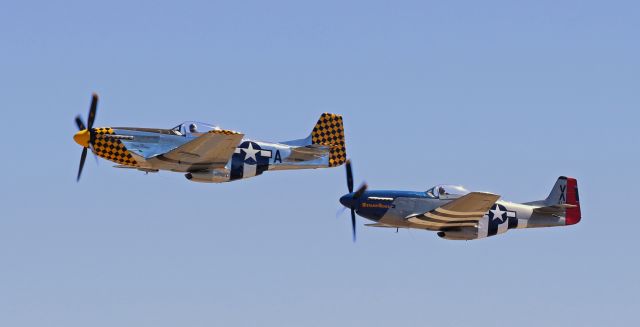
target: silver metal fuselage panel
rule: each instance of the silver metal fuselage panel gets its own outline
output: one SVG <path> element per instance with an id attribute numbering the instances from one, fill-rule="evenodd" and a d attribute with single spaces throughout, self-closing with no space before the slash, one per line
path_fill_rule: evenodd
<path id="1" fill-rule="evenodd" d="M 452 235 L 450 239 L 475 239 L 488 237 L 503 233 L 511 229 L 565 226 L 565 218 L 561 216 L 534 213 L 535 206 L 504 201 L 497 201 L 489 211 L 480 219 L 475 227 L 470 228 L 464 227 L 451 229 L 445 234 Z M 383 225 L 393 227 L 423 229 L 435 231 L 444 231 L 409 221 L 407 217 L 432 211 L 452 201 L 412 195 L 398 195 L 394 193 L 402 194 L 402 192 L 395 192 L 384 197 L 384 191 L 374 191 L 365 193 L 356 211 L 359 215 Z M 382 198 L 393 198 L 393 201 L 383 207 L 378 200 Z M 411 192 L 416 195 L 419 192 Z"/>
<path id="2" fill-rule="evenodd" d="M 195 165 L 189 162 L 189 156 L 185 155 L 184 162 L 172 160 L 162 160 L 162 155 L 179 147 L 197 138 L 197 136 L 187 135 L 173 135 L 169 133 L 160 133 L 133 128 L 114 128 L 114 134 L 124 136 L 132 136 L 132 139 L 126 138 L 119 139 L 132 154 L 138 163 L 139 168 L 150 170 L 164 170 L 187 173 L 217 170 L 222 177 L 225 171 L 229 176 L 229 180 L 254 177 L 268 170 L 287 170 L 324 168 L 329 166 L 328 150 L 324 155 L 320 155 L 310 158 L 312 160 L 300 161 L 290 157 L 296 146 L 285 144 L 260 141 L 247 138 L 243 138 L 230 159 L 224 164 L 204 166 Z M 223 179 L 218 178 L 207 182 L 223 182 Z"/>

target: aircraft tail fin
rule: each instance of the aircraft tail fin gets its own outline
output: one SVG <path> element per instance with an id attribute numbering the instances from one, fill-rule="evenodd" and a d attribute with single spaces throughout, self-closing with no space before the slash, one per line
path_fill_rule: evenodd
<path id="1" fill-rule="evenodd" d="M 346 150 L 343 120 L 341 115 L 329 113 L 323 113 L 318 120 L 311 133 L 308 137 L 303 139 L 281 142 L 284 144 L 296 147 L 293 151 L 292 156 L 294 156 L 296 161 L 312 160 L 307 156 L 312 155 L 315 157 L 322 155 L 326 155 L 327 150 L 329 153 L 329 167 L 334 167 L 342 165 L 346 162 Z M 300 156 L 305 154 L 307 159 Z"/>
<path id="2" fill-rule="evenodd" d="M 577 180 L 569 177 L 561 176 L 558 179 L 549 195 L 543 202 L 546 207 L 564 207 L 565 211 L 565 217 L 566 225 L 570 225 L 577 224 L 581 219 L 581 214 L 578 189 Z"/>
<path id="3" fill-rule="evenodd" d="M 330 146 L 329 157 L 329 167 L 334 167 L 342 165 L 347 161 L 344 129 L 342 116 L 337 114 L 327 113 L 323 113 L 317 122 L 311 134 L 311 144 L 315 145 Z"/>

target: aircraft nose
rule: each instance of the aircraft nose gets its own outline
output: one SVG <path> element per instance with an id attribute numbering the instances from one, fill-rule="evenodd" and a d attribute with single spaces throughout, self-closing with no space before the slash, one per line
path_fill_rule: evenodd
<path id="1" fill-rule="evenodd" d="M 88 132 L 87 128 L 76 133 L 73 137 L 74 141 L 78 144 L 85 148 L 89 146 L 89 142 L 90 138 L 89 131 Z"/>
<path id="2" fill-rule="evenodd" d="M 351 208 L 353 204 L 354 200 L 353 197 L 353 193 L 349 193 L 341 197 L 340 200 L 339 200 L 342 205 L 348 208 Z"/>

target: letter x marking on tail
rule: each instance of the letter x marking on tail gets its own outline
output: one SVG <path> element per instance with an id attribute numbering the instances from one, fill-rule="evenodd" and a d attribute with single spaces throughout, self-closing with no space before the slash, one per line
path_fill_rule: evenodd
<path id="1" fill-rule="evenodd" d="M 566 185 L 562 186 L 563 185 L 560 185 L 560 189 L 561 193 L 559 198 L 559 202 L 562 204 L 566 203 L 565 193 L 566 191 Z"/>

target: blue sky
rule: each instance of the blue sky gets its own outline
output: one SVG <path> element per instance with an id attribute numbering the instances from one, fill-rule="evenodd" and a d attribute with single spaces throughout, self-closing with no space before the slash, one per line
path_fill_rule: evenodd
<path id="1" fill-rule="evenodd" d="M 640 178 L 637 127 L 640 98 L 640 6 L 634 1 L 228 1 L 183 1 L 179 3 L 111 1 L 13 1 L 0 3 L 0 107 L 3 121 L 0 202 L 0 326 L 329 326 L 426 326 L 566 326 L 626 326 L 638 324 L 639 291 L 637 187 Z M 423 190 L 443 182 L 499 193 L 507 200 L 528 201 L 544 198 L 559 175 L 576 176 L 580 185 L 583 221 L 574 227 L 516 231 L 485 240 L 468 242 L 445 241 L 430 232 L 378 230 L 359 226 L 359 243 L 351 244 L 348 216 L 335 217 L 339 197 L 346 192 L 343 169 L 268 173 L 258 178 L 223 185 L 190 183 L 181 174 L 122 171 L 101 160 L 98 165 L 89 156 L 81 183 L 74 182 L 81 150 L 72 140 L 75 114 L 86 115 L 92 91 L 101 94 L 96 126 L 171 127 L 184 120 L 209 121 L 260 139 L 279 141 L 307 136 L 322 111 L 344 114 L 348 154 L 353 160 L 357 184 L 365 179 L 373 189 Z"/>

